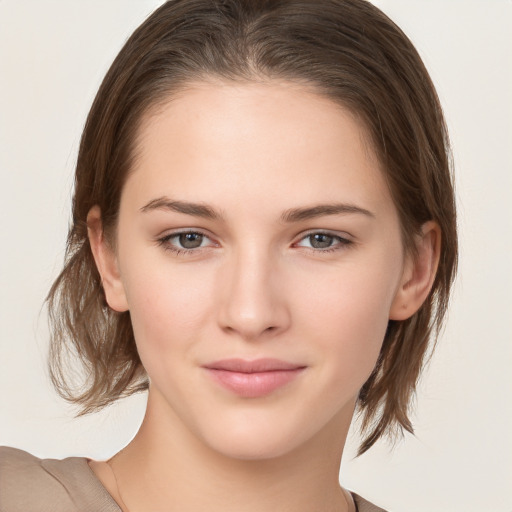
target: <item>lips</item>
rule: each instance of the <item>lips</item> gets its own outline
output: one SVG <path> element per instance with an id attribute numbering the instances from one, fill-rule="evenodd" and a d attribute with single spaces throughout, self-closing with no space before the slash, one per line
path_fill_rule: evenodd
<path id="1" fill-rule="evenodd" d="M 255 398 L 267 395 L 286 385 L 299 376 L 307 367 L 275 359 L 265 358 L 251 361 L 240 359 L 227 359 L 218 361 L 205 365 L 204 368 L 217 384 L 241 397 L 248 398 Z"/>

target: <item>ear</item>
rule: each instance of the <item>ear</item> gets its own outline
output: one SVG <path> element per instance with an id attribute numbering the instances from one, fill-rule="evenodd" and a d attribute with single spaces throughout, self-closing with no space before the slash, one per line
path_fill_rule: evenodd
<path id="1" fill-rule="evenodd" d="M 94 259 L 100 275 L 107 302 L 110 308 L 118 312 L 123 312 L 129 310 L 124 289 L 119 270 L 117 258 L 113 250 L 106 241 L 103 231 L 100 208 L 96 204 L 89 212 L 87 218 L 88 236 Z"/>
<path id="2" fill-rule="evenodd" d="M 428 221 L 422 227 L 421 232 L 416 241 L 416 254 L 407 256 L 401 281 L 390 310 L 389 320 L 406 320 L 416 313 L 428 296 L 434 281 L 439 263 L 441 243 L 441 231 L 439 225 L 433 221 Z"/>

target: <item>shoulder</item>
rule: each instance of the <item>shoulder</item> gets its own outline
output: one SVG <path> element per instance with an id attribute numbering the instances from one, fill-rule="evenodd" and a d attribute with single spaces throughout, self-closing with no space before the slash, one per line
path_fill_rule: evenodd
<path id="1" fill-rule="evenodd" d="M 108 512 L 118 512 L 119 508 L 91 471 L 85 458 L 79 457 L 70 457 L 62 460 L 52 459 L 40 459 L 22 450 L 8 447 L 0 447 L 0 512 L 78 512 L 84 510 L 94 510 Z"/>
<path id="2" fill-rule="evenodd" d="M 357 512 L 386 512 L 385 510 L 365 500 L 365 499 L 354 493 L 352 493 L 353 498 L 355 503 L 357 507 Z"/>
<path id="3" fill-rule="evenodd" d="M 41 509 L 52 507 L 55 511 L 67 510 L 72 511 L 76 510 L 71 497 L 67 495 L 65 488 L 53 474 L 45 469 L 42 460 L 24 451 L 8 447 L 0 447 L 0 512 L 36 511 L 36 506 Z"/>

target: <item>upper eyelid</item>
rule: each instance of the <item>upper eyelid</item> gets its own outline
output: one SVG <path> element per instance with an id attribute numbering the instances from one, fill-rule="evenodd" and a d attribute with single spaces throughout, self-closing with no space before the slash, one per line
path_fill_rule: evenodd
<path id="1" fill-rule="evenodd" d="M 312 228 L 301 232 L 293 238 L 301 238 L 313 234 L 327 234 L 333 236 L 345 237 L 346 236 L 352 238 L 352 235 L 345 231 L 341 232 L 336 230 L 328 229 L 316 228 Z M 166 232 L 168 230 L 164 230 L 162 235 L 158 235 L 159 238 L 163 237 L 176 235 L 190 233 L 197 233 L 209 237 L 214 236 L 207 230 L 200 228 L 191 227 L 189 228 L 180 228 Z"/>
<path id="2" fill-rule="evenodd" d="M 155 238 L 159 240 L 164 239 L 169 239 L 173 237 L 178 236 L 183 234 L 196 233 L 206 237 L 207 238 L 211 239 L 213 238 L 211 234 L 204 230 L 199 228 L 185 228 L 169 231 L 163 231 L 162 234 L 157 235 Z"/>
<path id="3" fill-rule="evenodd" d="M 324 234 L 336 238 L 343 239 L 351 241 L 354 241 L 354 236 L 349 233 L 344 231 L 342 232 L 334 230 L 326 229 L 311 229 L 298 235 L 295 239 L 297 240 L 301 240 L 309 236 L 316 234 Z"/>

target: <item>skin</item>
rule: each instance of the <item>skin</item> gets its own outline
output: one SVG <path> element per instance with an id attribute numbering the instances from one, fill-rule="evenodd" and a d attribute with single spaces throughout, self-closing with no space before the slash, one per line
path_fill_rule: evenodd
<path id="1" fill-rule="evenodd" d="M 90 240 L 110 307 L 118 311 L 130 311 L 139 354 L 150 379 L 148 406 L 142 426 L 134 441 L 107 463 L 90 461 L 93 470 L 124 510 L 218 511 L 335 511 L 354 510 L 352 500 L 338 485 L 339 466 L 358 393 L 376 363 L 389 319 L 406 319 L 418 309 L 430 291 L 439 255 L 439 228 L 432 222 L 425 224 L 417 241 L 419 257 L 412 261 L 402 246 L 399 220 L 378 161 L 366 141 L 365 129 L 348 111 L 303 86 L 285 82 L 230 84 L 212 81 L 194 84 L 144 119 L 140 129 L 136 162 L 122 192 L 115 251 L 104 241 L 99 208 L 92 208 L 88 218 Z M 202 365 L 234 356 L 248 361 L 268 356 L 305 367 L 291 382 L 264 396 L 248 399 L 218 385 Z M 162 206 L 171 200 L 206 205 L 218 215 L 211 218 Z M 299 209 L 343 204 L 341 211 L 284 220 Z M 198 232 L 199 248 L 183 249 L 177 231 Z"/>

